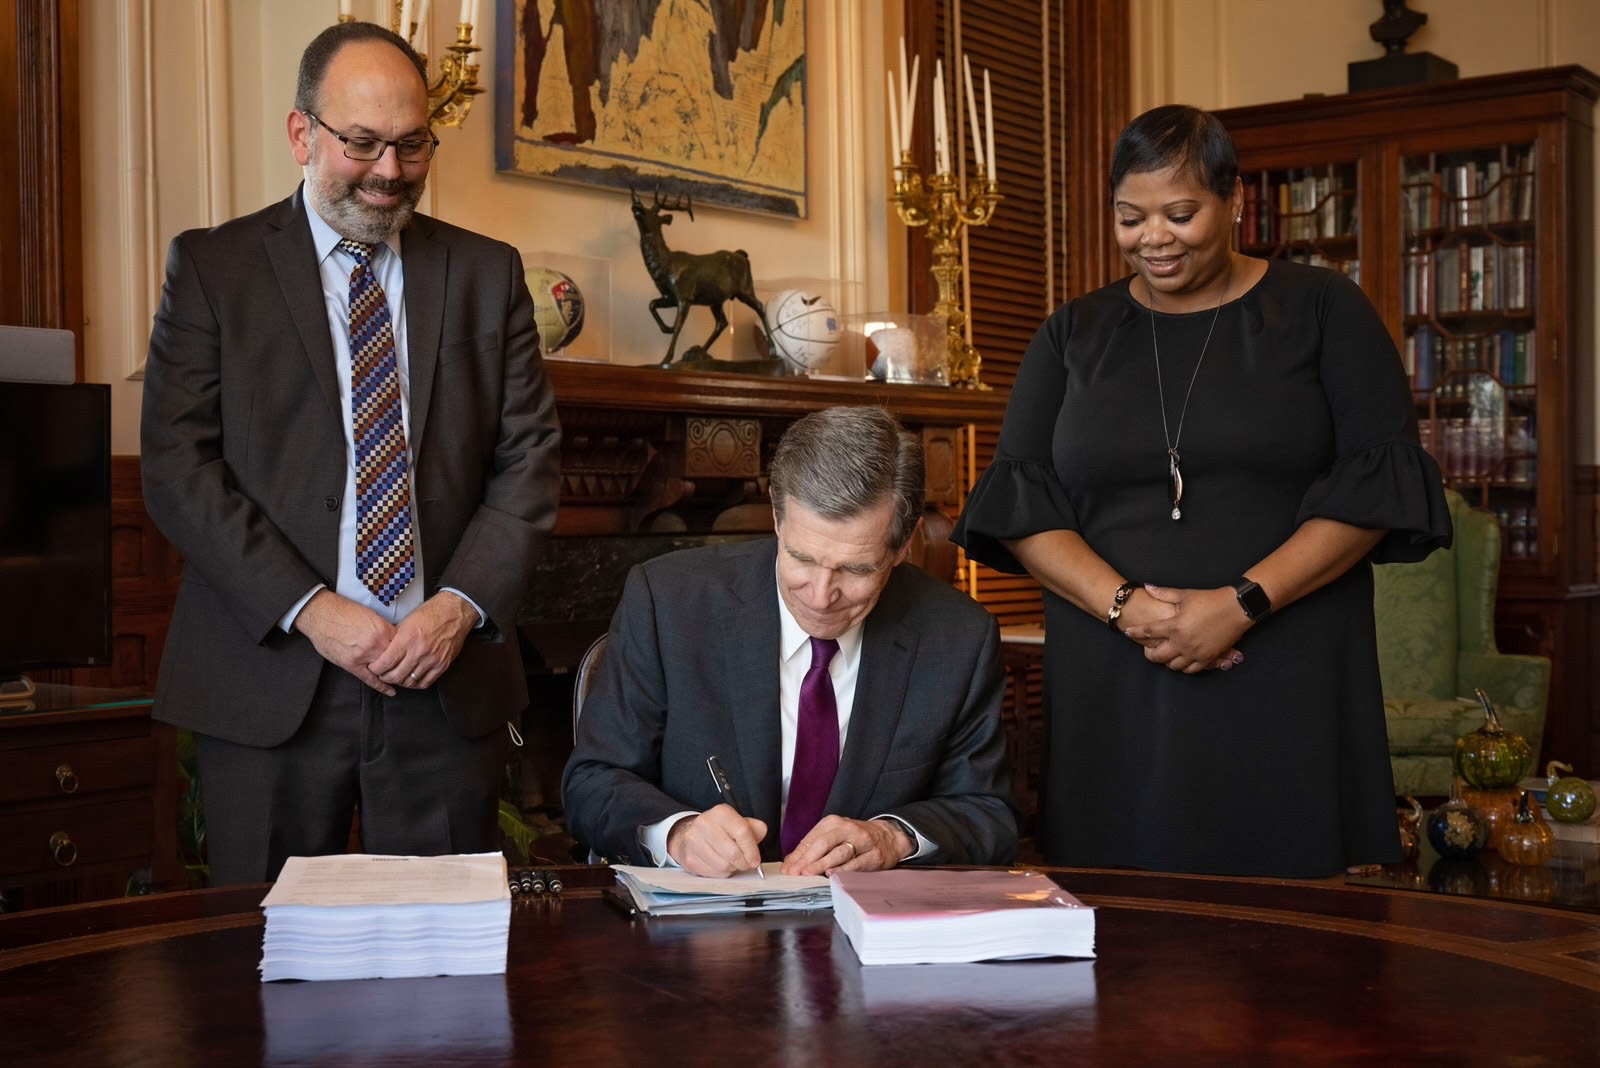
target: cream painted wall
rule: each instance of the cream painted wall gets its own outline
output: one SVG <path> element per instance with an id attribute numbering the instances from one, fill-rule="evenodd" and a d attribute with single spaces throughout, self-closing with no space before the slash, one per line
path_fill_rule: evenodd
<path id="1" fill-rule="evenodd" d="M 1347 62 L 1378 57 L 1383 50 L 1370 39 L 1368 26 L 1382 11 L 1372 0 L 1131 0 L 1131 108 L 1135 114 L 1163 103 L 1181 102 L 1212 109 L 1296 99 L 1308 93 L 1339 94 L 1347 89 Z M 1429 14 L 1429 20 L 1409 42 L 1410 51 L 1430 51 L 1457 64 L 1462 78 L 1555 65 L 1578 64 L 1600 73 L 1600 2 L 1583 0 L 1410 0 L 1411 8 Z M 1593 375 L 1594 358 L 1600 358 L 1600 328 L 1598 324 L 1585 391 L 1589 403 L 1580 405 L 1580 462 L 1595 463 L 1600 450 L 1596 413 L 1600 408 L 1600 384 Z M 1590 240 L 1600 242 L 1599 217 Z"/>
<path id="2" fill-rule="evenodd" d="M 287 147 L 285 126 L 299 54 L 314 33 L 337 17 L 338 0 L 149 0 L 104 6 L 108 17 L 82 19 L 87 373 L 114 386 L 113 447 L 117 453 L 137 453 L 141 362 L 160 288 L 166 245 L 175 233 L 253 211 L 290 194 L 301 178 Z M 672 246 L 692 251 L 743 247 L 751 257 L 757 281 L 793 278 L 839 279 L 843 313 L 890 307 L 887 177 L 881 65 L 883 5 L 849 0 L 809 0 L 807 106 L 809 217 L 793 222 L 696 204 L 696 221 L 680 215 L 667 234 Z M 479 97 L 465 126 L 444 130 L 421 210 L 512 243 L 526 254 L 542 251 L 598 258 L 611 265 L 610 328 L 614 363 L 654 363 L 667 345 L 645 307 L 656 293 L 639 255 L 637 233 L 625 194 L 495 173 L 492 90 Z M 750 354 L 755 334 L 753 312 L 730 304 L 734 326 L 713 350 L 721 357 Z M 451 34 L 457 3 L 437 0 L 427 31 L 439 42 Z M 478 35 L 484 64 L 479 83 L 491 86 L 495 26 L 483 26 Z M 694 309 L 679 349 L 710 332 L 709 312 Z M 380 0 L 352 0 L 357 17 L 377 18 Z M 486 17 L 498 4 L 479 0 Z"/>

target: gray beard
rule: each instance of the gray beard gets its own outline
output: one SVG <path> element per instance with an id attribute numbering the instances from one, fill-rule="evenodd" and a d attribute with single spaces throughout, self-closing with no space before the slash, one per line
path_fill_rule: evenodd
<path id="1" fill-rule="evenodd" d="M 389 183 L 369 176 L 364 182 L 348 183 L 333 179 L 318 179 L 308 162 L 304 170 L 307 194 L 318 215 L 334 230 L 346 239 L 368 244 L 378 244 L 405 227 L 409 222 L 422 193 L 424 183 L 399 180 Z M 392 207 L 378 207 L 362 201 L 356 189 L 363 184 L 377 187 L 384 192 L 401 191 L 404 199 Z"/>

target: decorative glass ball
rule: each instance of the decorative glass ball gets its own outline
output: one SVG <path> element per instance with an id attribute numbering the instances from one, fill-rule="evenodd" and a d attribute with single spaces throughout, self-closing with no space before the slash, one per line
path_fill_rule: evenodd
<path id="1" fill-rule="evenodd" d="M 1552 760 L 1547 767 L 1549 783 L 1546 793 L 1546 806 L 1552 819 L 1564 823 L 1580 823 L 1588 820 L 1596 810 L 1596 797 L 1594 791 L 1585 780 L 1571 776 L 1557 777 L 1558 768 L 1571 773 L 1572 767 Z"/>
<path id="2" fill-rule="evenodd" d="M 1458 860 L 1469 860 L 1488 843 L 1489 827 L 1481 815 L 1458 799 L 1452 799 L 1439 806 L 1430 816 L 1427 822 L 1426 832 L 1430 842 L 1441 857 Z"/>

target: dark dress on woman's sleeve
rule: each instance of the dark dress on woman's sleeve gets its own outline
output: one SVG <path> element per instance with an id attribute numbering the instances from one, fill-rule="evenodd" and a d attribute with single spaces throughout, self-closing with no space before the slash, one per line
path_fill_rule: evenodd
<path id="1" fill-rule="evenodd" d="M 996 458 L 975 486 L 953 536 L 973 558 L 1003 571 L 1023 571 L 1001 542 L 1052 529 L 1072 529 L 1128 580 L 1187 589 L 1230 585 L 1313 516 L 1388 531 L 1371 561 L 1417 560 L 1450 540 L 1450 522 L 1437 465 L 1419 446 L 1410 390 L 1392 341 L 1364 293 L 1341 273 L 1273 260 L 1260 283 L 1218 312 L 1155 316 L 1132 299 L 1126 279 L 1069 303 L 1044 322 L 1028 349 L 1008 406 Z M 1363 564 L 1255 626 L 1238 642 L 1246 661 L 1231 671 L 1184 675 L 1145 661 L 1141 647 L 1055 595 L 1045 592 L 1047 725 L 1039 843 L 1048 863 L 1236 874 L 1324 877 L 1356 864 L 1399 860 L 1393 794 L 1376 651 L 1370 563 Z M 1178 447 L 1185 486 L 1180 520 L 1170 518 L 1167 440 Z"/>

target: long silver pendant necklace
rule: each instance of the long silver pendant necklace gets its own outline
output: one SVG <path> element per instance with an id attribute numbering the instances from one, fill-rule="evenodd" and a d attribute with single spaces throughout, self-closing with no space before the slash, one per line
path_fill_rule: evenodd
<path id="1" fill-rule="evenodd" d="M 1181 407 L 1175 435 L 1169 432 L 1156 330 L 1154 291 L 1146 282 L 1147 294 L 1150 299 L 1149 310 L 1163 430 L 1169 461 L 1169 489 L 1172 503 L 1170 518 L 1175 521 L 1182 519 L 1181 503 L 1184 491 L 1180 454 L 1178 450 L 1189 400 L 1222 307 L 1231 284 L 1232 260 L 1230 256 L 1224 288 L 1216 306 L 1210 325 Z"/>

